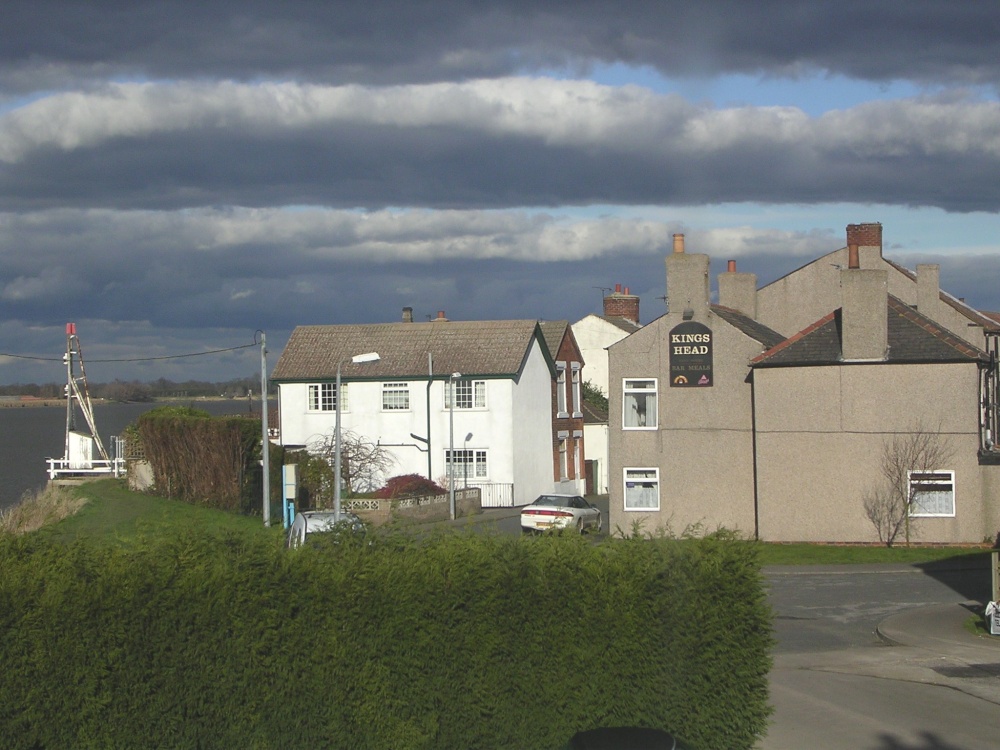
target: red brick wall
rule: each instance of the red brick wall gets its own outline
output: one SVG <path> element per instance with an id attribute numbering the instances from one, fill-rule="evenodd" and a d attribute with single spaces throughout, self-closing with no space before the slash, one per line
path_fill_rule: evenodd
<path id="1" fill-rule="evenodd" d="M 561 479 L 561 474 L 558 431 L 565 431 L 569 433 L 567 440 L 567 479 L 577 479 L 574 461 L 574 449 L 578 442 L 581 460 L 580 475 L 584 474 L 583 458 L 584 454 L 583 437 L 574 437 L 574 432 L 583 432 L 583 418 L 572 416 L 573 400 L 572 363 L 583 361 L 571 338 L 565 336 L 555 359 L 566 363 L 565 391 L 567 411 L 571 416 L 563 418 L 557 417 L 558 404 L 557 393 L 558 383 L 553 379 L 552 392 L 553 416 L 552 420 L 553 474 L 556 481 Z M 581 396 L 584 377 L 581 370 Z"/>
<path id="2" fill-rule="evenodd" d="M 847 225 L 847 245 L 870 246 L 882 247 L 882 225 L 879 223 L 867 223 L 863 224 L 855 224 Z"/>
<path id="3" fill-rule="evenodd" d="M 615 292 L 604 297 L 604 315 L 608 317 L 620 317 L 628 319 L 636 323 L 639 323 L 639 297 L 634 295 L 626 294 Z"/>

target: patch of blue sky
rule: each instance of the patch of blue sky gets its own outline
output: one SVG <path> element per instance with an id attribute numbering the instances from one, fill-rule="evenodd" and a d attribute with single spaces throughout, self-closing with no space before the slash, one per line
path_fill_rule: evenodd
<path id="1" fill-rule="evenodd" d="M 898 205 L 845 203 L 791 204 L 728 203 L 699 206 L 634 206 L 600 205 L 546 209 L 546 213 L 562 221 L 589 220 L 605 217 L 661 222 L 692 231 L 705 231 L 744 227 L 806 233 L 829 230 L 836 244 L 830 248 L 842 247 L 847 224 L 878 222 L 883 224 L 883 238 L 886 254 L 914 255 L 1000 254 L 1000 215 L 984 212 L 952 213 L 936 208 L 916 208 Z"/>
<path id="2" fill-rule="evenodd" d="M 732 74 L 711 76 L 667 77 L 651 66 L 632 66 L 620 63 L 593 66 L 586 78 L 602 84 L 612 86 L 637 85 L 662 94 L 674 93 L 696 104 L 704 104 L 720 109 L 749 106 L 758 107 L 796 107 L 810 116 L 818 116 L 833 110 L 844 110 L 873 100 L 896 100 L 940 93 L 946 89 L 939 86 L 927 86 L 908 81 L 875 82 L 859 80 L 818 71 L 792 78 L 769 75 Z M 998 90 L 985 86 L 962 89 L 979 98 L 997 100 Z M 550 71 L 545 74 L 557 78 L 578 78 L 570 71 Z"/>

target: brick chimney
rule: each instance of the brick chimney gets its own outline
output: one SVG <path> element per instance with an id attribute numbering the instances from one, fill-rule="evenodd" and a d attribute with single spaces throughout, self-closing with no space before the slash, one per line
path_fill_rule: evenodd
<path id="1" fill-rule="evenodd" d="M 631 295 L 628 287 L 622 288 L 622 284 L 616 284 L 614 292 L 605 296 L 603 300 L 604 317 L 618 317 L 627 319 L 639 325 L 639 296 Z"/>
<path id="2" fill-rule="evenodd" d="M 406 323 L 413 323 L 413 311 L 412 307 L 407 306 L 402 308 L 402 321 Z"/>
<path id="3" fill-rule="evenodd" d="M 887 333 L 888 315 L 887 311 L 888 271 L 879 269 L 848 268 L 841 270 L 841 288 L 842 300 L 841 317 L 842 356 L 845 361 L 872 360 L 885 360 L 888 348 Z"/>
<path id="4" fill-rule="evenodd" d="M 687 254 L 684 249 L 684 235 L 675 234 L 673 251 L 666 259 L 666 279 L 668 312 L 673 313 L 691 314 L 691 319 L 707 324 L 709 305 L 709 257 L 704 254 Z"/>
<path id="5" fill-rule="evenodd" d="M 917 311 L 932 319 L 936 320 L 939 313 L 940 293 L 940 266 L 936 264 L 917 264 Z"/>
<path id="6" fill-rule="evenodd" d="M 436 317 L 433 322 L 448 322 L 448 319 L 445 314 L 445 311 L 439 310 Z"/>
<path id="7" fill-rule="evenodd" d="M 860 268 L 880 268 L 883 244 L 882 237 L 882 225 L 878 223 L 848 224 L 846 230 L 848 248 L 853 246 L 858 249 Z"/>
<path id="8" fill-rule="evenodd" d="M 727 271 L 718 275 L 719 291 L 719 304 L 739 311 L 753 319 L 757 318 L 757 277 L 754 273 L 737 272 L 735 260 L 729 260 L 727 266 Z"/>

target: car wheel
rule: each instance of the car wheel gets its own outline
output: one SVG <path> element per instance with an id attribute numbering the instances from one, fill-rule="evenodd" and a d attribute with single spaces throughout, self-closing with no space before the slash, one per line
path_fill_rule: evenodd
<path id="1" fill-rule="evenodd" d="M 584 532 L 584 528 L 583 519 L 579 518 L 576 523 L 576 529 L 578 533 L 583 534 Z"/>
<path id="2" fill-rule="evenodd" d="M 603 530 L 603 515 L 599 514 L 598 516 L 596 528 L 597 533 L 601 533 Z"/>

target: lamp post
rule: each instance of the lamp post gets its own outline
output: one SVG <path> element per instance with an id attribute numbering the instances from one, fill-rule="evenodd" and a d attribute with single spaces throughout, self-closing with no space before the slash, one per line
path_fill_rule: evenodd
<path id="1" fill-rule="evenodd" d="M 341 513 L 341 461 L 342 442 L 341 437 L 341 406 L 342 402 L 341 381 L 341 368 L 343 360 L 339 360 L 337 367 L 336 375 L 335 408 L 335 459 L 334 514 L 334 523 L 340 522 Z M 377 351 L 353 356 L 350 360 L 356 364 L 375 362 L 381 358 Z"/>
<path id="2" fill-rule="evenodd" d="M 449 423 L 450 427 L 448 472 L 449 488 L 449 501 L 450 519 L 455 521 L 456 515 L 454 468 L 454 413 L 455 391 L 455 383 L 457 379 L 461 378 L 461 373 L 457 372 L 453 372 L 450 377 L 449 382 L 450 388 L 449 411 Z"/>
<path id="3" fill-rule="evenodd" d="M 463 448 L 463 455 L 464 477 L 463 488 L 467 488 L 469 456 L 467 447 L 468 441 L 472 439 L 474 433 L 469 432 L 465 437 Z"/>

